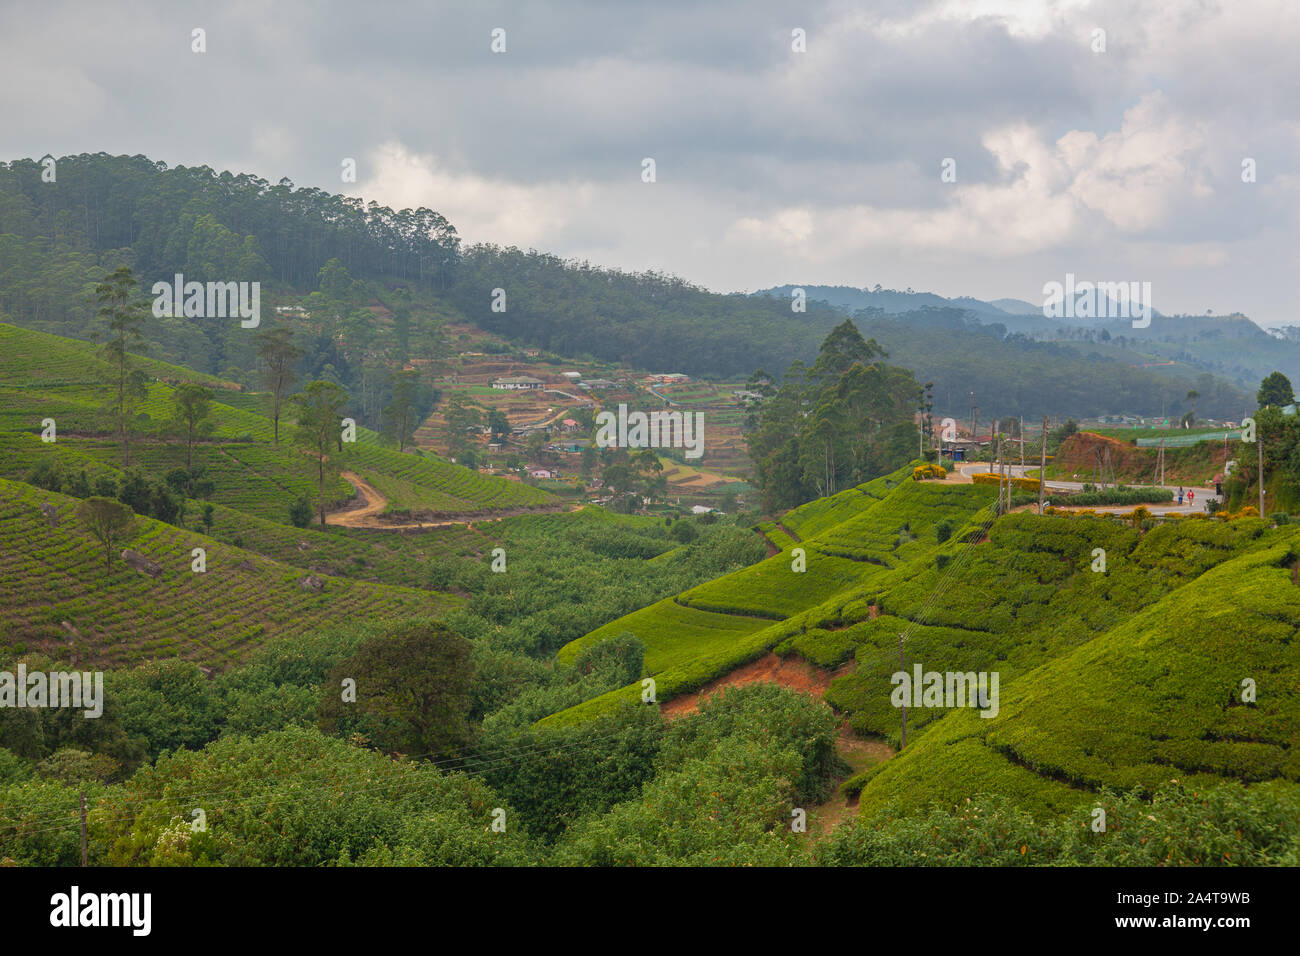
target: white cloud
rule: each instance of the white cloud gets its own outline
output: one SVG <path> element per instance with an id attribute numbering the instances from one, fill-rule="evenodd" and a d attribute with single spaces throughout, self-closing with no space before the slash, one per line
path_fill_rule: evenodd
<path id="1" fill-rule="evenodd" d="M 577 217 L 588 214 L 596 189 L 587 183 L 553 183 L 525 184 L 448 170 L 435 156 L 412 153 L 399 142 L 386 142 L 368 153 L 364 167 L 360 168 L 357 187 L 352 193 L 394 208 L 425 206 L 436 210 L 448 218 L 466 240 L 546 249 L 547 239 L 570 225 Z"/>
<path id="2" fill-rule="evenodd" d="M 875 283 L 991 297 L 1034 293 L 1049 273 L 1159 275 L 1164 309 L 1240 308 L 1264 321 L 1293 321 L 1291 279 L 1300 249 L 1300 85 L 1291 48 L 1300 29 L 1300 5 L 1290 0 L 815 0 L 795 12 L 776 0 L 734 0 L 715 6 L 554 4 L 510 10 L 510 54 L 487 53 L 482 12 L 451 7 L 433 19 L 420 7 L 395 0 L 382 19 L 318 15 L 300 0 L 213 8 L 206 56 L 188 52 L 189 14 L 133 0 L 88 11 L 60 0 L 14 0 L 0 8 L 0 158 L 101 150 L 240 171 L 356 194 L 391 206 L 426 205 L 443 213 L 468 240 L 523 245 L 626 269 L 662 269 L 725 291 L 792 282 Z M 641 156 L 657 158 L 660 183 L 646 187 L 637 180 Z M 958 159 L 958 183 L 940 183 L 938 162 L 947 155 Z M 338 180 L 343 155 L 360 160 L 356 186 Z M 789 27 L 808 29 L 808 53 L 789 52 Z M 1092 54 L 1088 34 L 1097 25 L 1107 30 L 1108 52 Z M 1240 183 L 1241 157 L 1258 160 L 1259 183 Z"/>

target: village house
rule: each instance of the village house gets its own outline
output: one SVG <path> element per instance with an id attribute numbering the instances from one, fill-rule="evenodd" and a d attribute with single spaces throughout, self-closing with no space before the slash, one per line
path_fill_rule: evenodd
<path id="1" fill-rule="evenodd" d="M 540 389 L 544 383 L 540 380 L 529 376 L 513 376 L 494 379 L 490 384 L 493 389 L 509 390 L 528 389 Z"/>

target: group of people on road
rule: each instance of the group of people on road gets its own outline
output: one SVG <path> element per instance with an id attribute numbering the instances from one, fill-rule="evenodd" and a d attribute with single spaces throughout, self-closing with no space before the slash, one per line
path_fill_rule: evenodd
<path id="1" fill-rule="evenodd" d="M 1194 504 L 1194 489 L 1187 489 L 1186 494 L 1187 505 L 1190 507 Z M 1184 489 L 1180 486 L 1178 490 L 1178 494 L 1177 498 L 1179 506 L 1182 506 L 1184 502 Z"/>

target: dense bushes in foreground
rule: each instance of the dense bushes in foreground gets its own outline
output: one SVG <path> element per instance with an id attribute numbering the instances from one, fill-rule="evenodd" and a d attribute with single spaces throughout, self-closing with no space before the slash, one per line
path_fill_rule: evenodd
<path id="1" fill-rule="evenodd" d="M 1300 789 L 1286 783 L 1250 788 L 1227 783 L 1196 790 L 1173 783 L 1153 795 L 1104 791 L 1077 812 L 1042 823 L 1004 797 L 973 796 L 957 806 L 899 816 L 892 808 L 880 811 L 868 821 L 840 827 L 827 842 L 813 850 L 813 862 L 824 865 L 881 866 L 1010 866 L 1033 865 L 1158 866 L 1300 865 Z M 1093 829 L 1104 820 L 1104 833 Z"/>

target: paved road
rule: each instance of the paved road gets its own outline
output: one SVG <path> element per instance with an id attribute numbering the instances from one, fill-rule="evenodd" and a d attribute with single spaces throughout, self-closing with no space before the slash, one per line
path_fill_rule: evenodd
<path id="1" fill-rule="evenodd" d="M 1175 499 L 1170 505 L 1143 505 L 1153 514 L 1163 514 L 1176 513 L 1182 514 L 1203 513 L 1205 509 L 1205 503 L 1211 499 L 1217 499 L 1213 488 L 1191 488 L 1194 493 L 1194 503 L 1178 505 Z M 1050 504 L 1050 495 L 1053 490 L 1070 491 L 1082 491 L 1084 483 L 1051 479 L 1046 482 L 1047 500 Z M 975 473 L 990 471 L 992 466 L 987 462 L 960 463 L 958 470 L 963 477 L 968 478 Z M 1128 513 L 1138 506 L 1128 506 L 1094 506 L 1092 510 L 1109 513 Z M 1019 476 L 1039 466 L 1030 466 L 1010 465 L 1013 475 Z"/>

